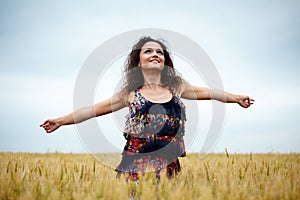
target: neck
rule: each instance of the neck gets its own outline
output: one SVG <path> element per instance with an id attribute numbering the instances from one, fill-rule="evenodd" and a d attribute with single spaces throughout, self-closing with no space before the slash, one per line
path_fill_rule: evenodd
<path id="1" fill-rule="evenodd" d="M 144 81 L 144 86 L 146 86 L 150 88 L 156 88 L 162 85 L 161 82 L 161 72 L 153 71 L 155 72 L 149 73 L 144 73 L 143 71 Z"/>

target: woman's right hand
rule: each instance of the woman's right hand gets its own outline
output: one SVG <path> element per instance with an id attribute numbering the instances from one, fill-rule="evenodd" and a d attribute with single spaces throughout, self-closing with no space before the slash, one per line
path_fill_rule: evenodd
<path id="1" fill-rule="evenodd" d="M 50 133 L 54 131 L 60 127 L 61 126 L 57 119 L 49 119 L 47 120 L 40 125 L 40 127 L 44 128 L 44 130 L 48 133 Z"/>

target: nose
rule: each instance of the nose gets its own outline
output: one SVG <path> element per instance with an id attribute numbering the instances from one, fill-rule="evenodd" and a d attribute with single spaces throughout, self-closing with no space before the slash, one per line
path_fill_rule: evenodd
<path id="1" fill-rule="evenodd" d="M 153 51 L 153 55 L 151 56 L 155 57 L 154 56 L 158 57 L 158 55 L 156 51 Z"/>

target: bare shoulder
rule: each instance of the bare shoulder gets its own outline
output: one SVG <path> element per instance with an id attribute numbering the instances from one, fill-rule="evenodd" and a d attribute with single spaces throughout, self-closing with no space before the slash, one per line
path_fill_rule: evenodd
<path id="1" fill-rule="evenodd" d="M 129 106 L 131 101 L 133 101 L 130 99 L 134 98 L 134 93 L 132 92 L 128 94 L 125 90 L 122 90 L 116 93 L 112 96 L 112 104 L 116 104 L 121 106 L 122 105 L 124 107 Z"/>
<path id="2" fill-rule="evenodd" d="M 126 100 L 127 107 L 128 106 L 134 101 L 135 97 L 135 93 L 136 92 L 132 91 L 126 96 L 128 97 L 124 97 Z"/>
<path id="3" fill-rule="evenodd" d="M 175 90 L 179 97 L 183 96 L 182 95 L 189 86 L 190 88 L 190 84 L 186 82 L 181 83 L 179 86 L 178 85 L 175 89 Z"/>

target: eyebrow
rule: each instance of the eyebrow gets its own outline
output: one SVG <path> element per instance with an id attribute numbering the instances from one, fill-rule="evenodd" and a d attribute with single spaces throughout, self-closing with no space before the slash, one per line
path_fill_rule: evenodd
<path id="1" fill-rule="evenodd" d="M 148 50 L 153 50 L 153 48 L 149 47 L 145 48 L 143 48 L 141 49 Z M 157 50 L 164 51 L 162 50 L 164 49 L 160 48 L 155 49 Z"/>

